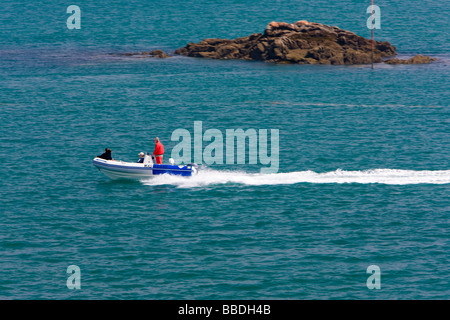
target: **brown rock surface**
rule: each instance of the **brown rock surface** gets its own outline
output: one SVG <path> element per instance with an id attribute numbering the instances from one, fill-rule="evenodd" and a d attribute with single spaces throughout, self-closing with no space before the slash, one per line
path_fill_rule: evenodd
<path id="1" fill-rule="evenodd" d="M 121 54 L 126 56 L 145 57 L 149 57 L 162 58 L 166 58 L 171 57 L 165 53 L 161 50 L 152 50 L 154 51 L 146 52 L 131 53 L 127 53 Z"/>
<path id="2" fill-rule="evenodd" d="M 176 50 L 175 53 L 192 57 L 205 57 L 215 59 L 232 59 L 257 60 L 280 63 L 313 64 L 333 64 L 337 65 L 348 64 L 367 64 L 372 62 L 371 40 L 359 36 L 352 32 L 321 24 L 302 20 L 292 24 L 281 22 L 273 22 L 269 23 L 263 34 L 259 33 L 244 37 L 231 40 L 225 39 L 206 39 L 198 43 L 190 43 L 184 47 Z M 394 56 L 397 49 L 388 42 L 374 41 L 373 62 L 382 62 L 382 57 Z"/>
<path id="3" fill-rule="evenodd" d="M 387 60 L 385 61 L 384 62 L 388 64 L 427 64 L 438 60 L 439 59 L 428 57 L 430 56 L 417 55 L 409 59 L 404 60 L 396 58 Z"/>

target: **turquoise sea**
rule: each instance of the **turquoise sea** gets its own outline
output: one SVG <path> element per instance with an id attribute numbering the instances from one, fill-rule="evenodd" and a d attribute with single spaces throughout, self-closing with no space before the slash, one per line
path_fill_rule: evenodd
<path id="1" fill-rule="evenodd" d="M 268 22 L 309 20 L 339 27 L 369 38 L 366 10 L 371 1 L 271 1 L 227 0 L 218 2 L 201 0 L 145 1 L 23 1 L 3 0 L 0 6 L 0 192 L 0 299 L 450 299 L 450 200 L 450 64 L 449 3 L 437 1 L 374 1 L 381 9 L 381 29 L 375 31 L 375 38 L 393 43 L 402 58 L 424 53 L 440 60 L 430 65 L 409 65 L 341 66 L 275 65 L 259 62 L 207 60 L 177 56 L 165 59 L 131 57 L 118 54 L 161 49 L 170 53 L 188 43 L 208 38 L 234 38 L 264 31 Z M 139 151 L 154 151 L 153 137 L 159 136 L 166 149 L 166 162 L 177 141 L 171 141 L 172 132 L 180 127 L 193 132 L 194 121 L 202 121 L 203 129 L 279 129 L 279 173 L 260 174 L 261 164 L 208 165 L 193 179 L 161 176 L 145 182 L 112 181 L 92 166 L 91 160 L 109 146 L 115 159 L 136 162 Z M 81 29 L 68 30 L 66 7 L 74 4 L 81 8 Z M 81 269 L 81 288 L 70 290 L 66 284 L 70 264 Z M 381 289 L 367 288 L 367 267 L 379 265 Z"/>

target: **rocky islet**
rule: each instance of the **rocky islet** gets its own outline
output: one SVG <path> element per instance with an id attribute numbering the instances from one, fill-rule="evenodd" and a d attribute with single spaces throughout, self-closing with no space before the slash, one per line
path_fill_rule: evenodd
<path id="1" fill-rule="evenodd" d="M 175 54 L 193 57 L 216 59 L 233 59 L 263 61 L 274 63 L 297 64 L 343 65 L 351 65 L 377 63 L 384 62 L 388 64 L 422 64 L 434 62 L 438 59 L 420 55 L 404 60 L 390 57 L 397 55 L 396 47 L 385 41 L 372 41 L 336 26 L 330 26 L 318 23 L 302 20 L 294 23 L 276 22 L 269 23 L 263 33 L 255 33 L 248 36 L 232 39 L 209 38 L 197 43 L 189 43 L 183 47 L 175 50 Z M 154 50 L 150 52 L 124 54 L 144 57 L 166 58 L 170 56 L 161 50 Z"/>

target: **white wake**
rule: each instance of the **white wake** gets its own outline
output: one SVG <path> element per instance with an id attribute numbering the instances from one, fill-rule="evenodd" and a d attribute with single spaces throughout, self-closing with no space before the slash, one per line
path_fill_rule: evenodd
<path id="1" fill-rule="evenodd" d="M 301 183 L 312 183 L 316 184 L 321 183 L 353 183 L 366 184 L 373 183 L 395 185 L 422 184 L 446 184 L 450 183 L 450 170 L 437 170 L 433 171 L 425 170 L 418 171 L 414 170 L 384 169 L 377 169 L 361 171 L 351 171 L 339 170 L 322 173 L 318 173 L 311 171 L 303 171 L 271 174 L 249 173 L 238 171 L 227 171 L 215 170 L 207 168 L 199 171 L 198 175 L 191 177 L 185 177 L 163 174 L 142 182 L 146 185 L 173 185 L 182 188 L 194 188 L 212 185 L 231 184 L 237 184 L 254 186 L 263 185 L 287 185 Z"/>

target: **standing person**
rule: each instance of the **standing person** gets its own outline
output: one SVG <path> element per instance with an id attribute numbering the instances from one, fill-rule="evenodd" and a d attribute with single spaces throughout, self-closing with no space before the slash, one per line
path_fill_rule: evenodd
<path id="1" fill-rule="evenodd" d="M 157 136 L 154 140 L 155 144 L 155 149 L 153 153 L 153 154 L 155 158 L 156 164 L 162 164 L 163 157 L 164 151 L 164 147 L 162 143 L 160 141 L 158 137 Z"/>
<path id="2" fill-rule="evenodd" d="M 106 148 L 104 153 L 99 156 L 96 157 L 107 160 L 113 160 L 111 153 L 113 151 L 108 148 Z"/>

